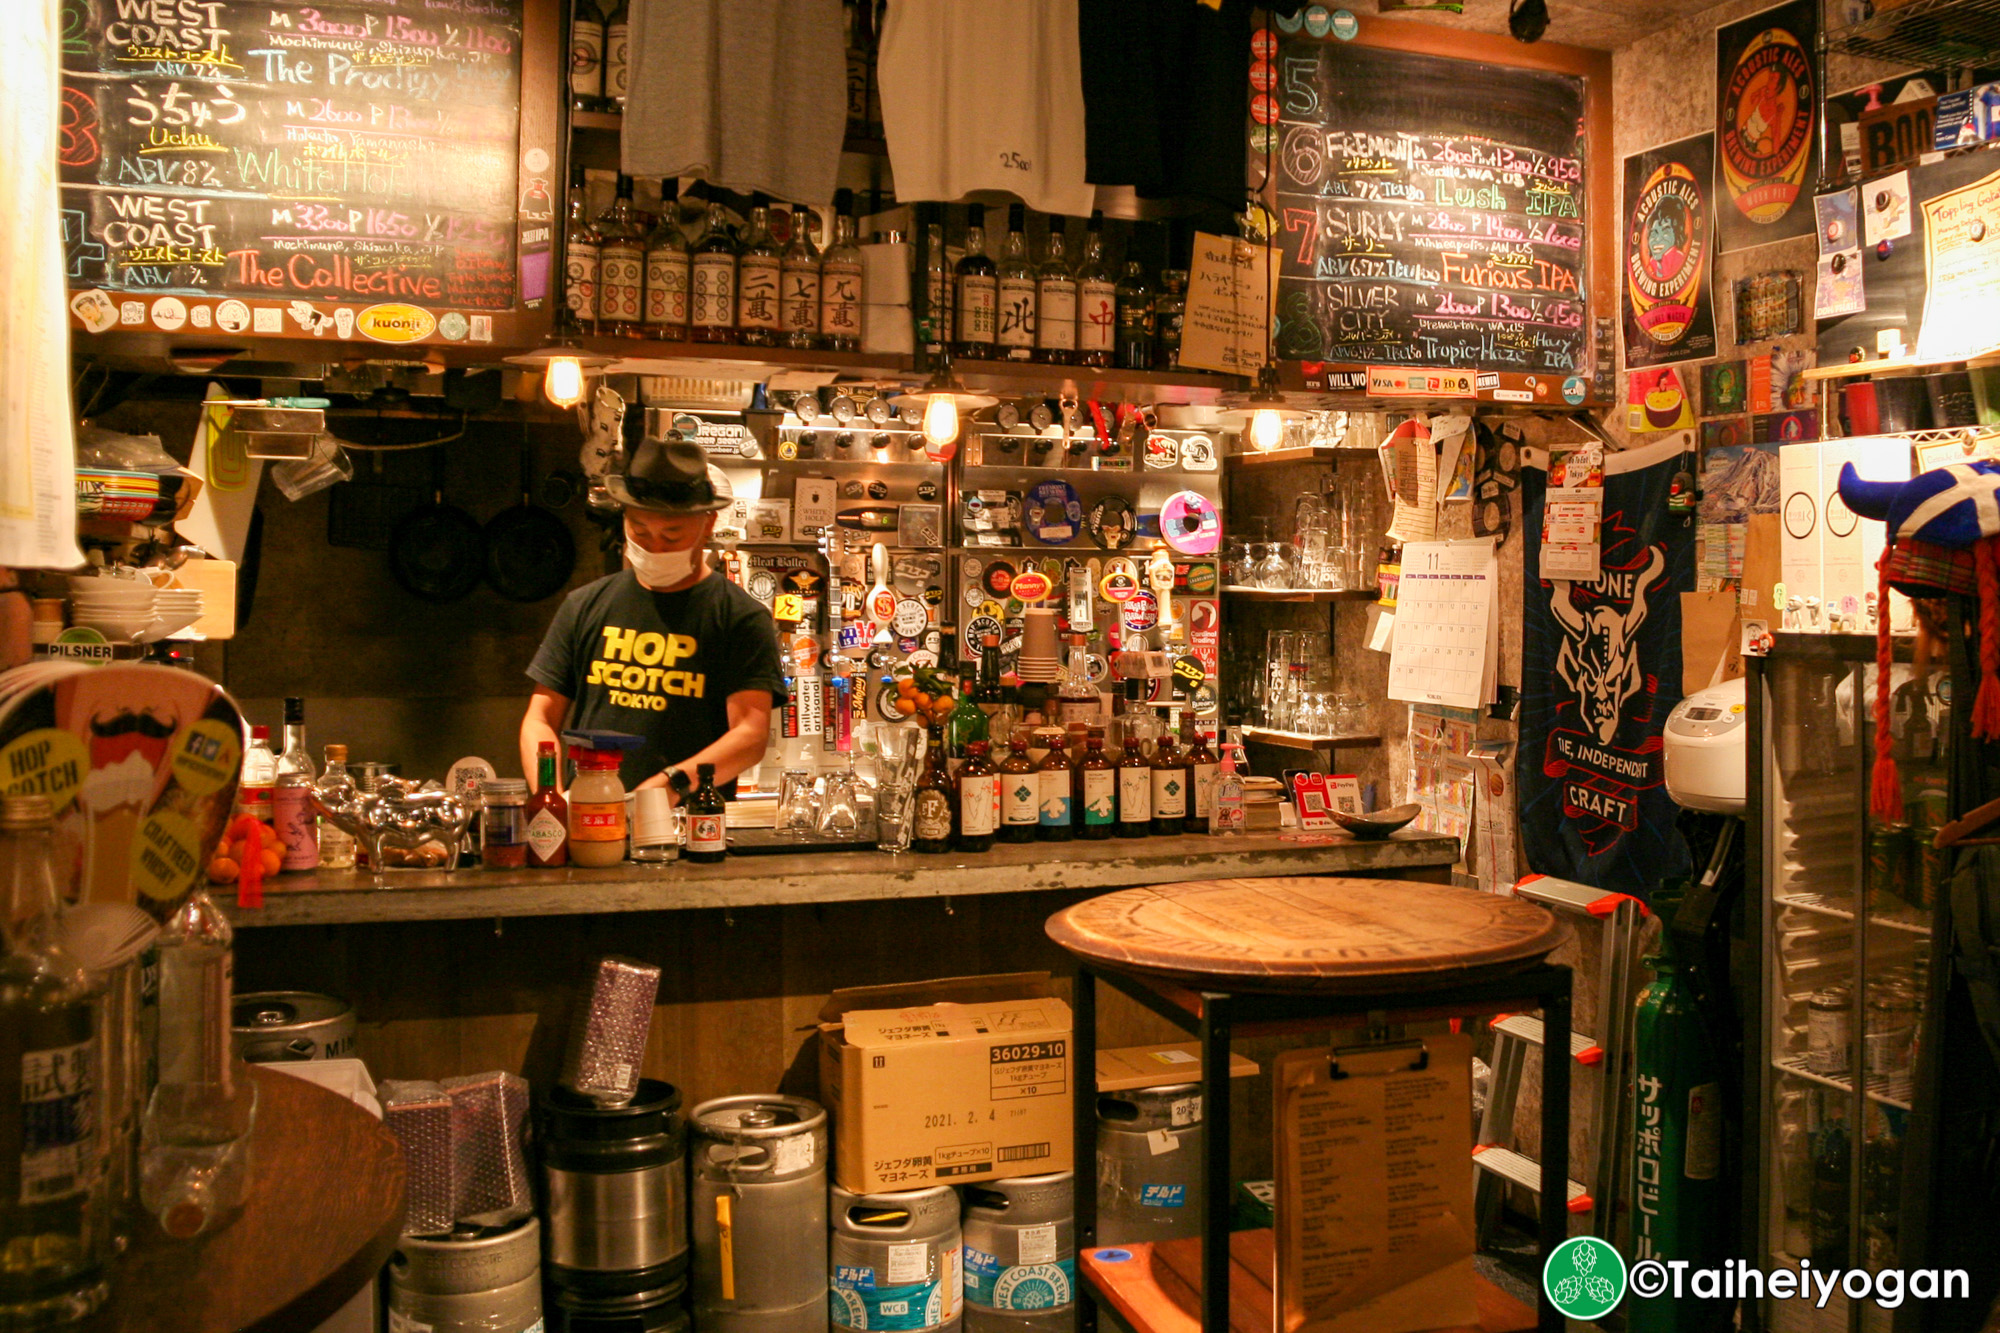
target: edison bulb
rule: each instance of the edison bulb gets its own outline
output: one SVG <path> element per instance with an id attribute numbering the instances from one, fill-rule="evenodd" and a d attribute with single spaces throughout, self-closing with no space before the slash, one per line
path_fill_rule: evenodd
<path id="1" fill-rule="evenodd" d="M 1281 442 L 1284 428 L 1282 419 L 1276 411 L 1267 408 L 1254 411 L 1250 424 L 1249 431 L 1252 444 L 1259 451 L 1275 450 Z"/>
<path id="2" fill-rule="evenodd" d="M 929 398 L 923 418 L 922 432 L 926 441 L 932 445 L 941 447 L 955 440 L 959 432 L 959 417 L 955 400 L 947 394 L 938 394 Z"/>
<path id="3" fill-rule="evenodd" d="M 580 361 L 575 357 L 559 356 L 551 359 L 545 370 L 544 393 L 550 402 L 561 408 L 572 407 L 584 397 L 584 377 Z"/>

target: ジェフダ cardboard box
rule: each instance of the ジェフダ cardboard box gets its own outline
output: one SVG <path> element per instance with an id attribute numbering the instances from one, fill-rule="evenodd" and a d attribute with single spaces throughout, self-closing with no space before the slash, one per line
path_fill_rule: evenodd
<path id="1" fill-rule="evenodd" d="M 1071 1010 L 1054 994 L 1048 973 L 1021 973 L 836 991 L 821 1012 L 821 1094 L 835 1121 L 834 1175 L 840 1186 L 855 1192 L 897 1191 L 1073 1169 L 1072 1110 L 1074 1083 Z"/>

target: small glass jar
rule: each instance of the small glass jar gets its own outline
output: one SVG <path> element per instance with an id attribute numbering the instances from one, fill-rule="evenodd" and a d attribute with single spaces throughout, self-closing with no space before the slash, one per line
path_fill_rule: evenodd
<path id="1" fill-rule="evenodd" d="M 621 753 L 615 750 L 598 751 L 576 748 L 571 751 L 577 767 L 576 776 L 568 792 L 570 845 L 570 859 L 573 866 L 592 868 L 618 865 L 625 860 L 628 849 L 628 828 L 624 787 L 620 777 Z"/>
<path id="2" fill-rule="evenodd" d="M 525 809 L 528 794 L 526 781 L 514 778 L 491 778 L 482 780 L 479 786 L 480 801 L 481 864 L 490 869 L 525 868 L 527 848 Z"/>

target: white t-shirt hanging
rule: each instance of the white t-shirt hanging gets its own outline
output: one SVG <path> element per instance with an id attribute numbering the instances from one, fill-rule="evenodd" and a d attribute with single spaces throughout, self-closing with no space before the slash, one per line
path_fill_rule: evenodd
<path id="1" fill-rule="evenodd" d="M 974 191 L 1008 191 L 1043 213 L 1084 216 L 1093 208 L 1094 190 L 1085 180 L 1084 112 L 1076 0 L 897 0 L 887 8 L 878 62 L 883 122 L 898 198 L 954 201 Z"/>

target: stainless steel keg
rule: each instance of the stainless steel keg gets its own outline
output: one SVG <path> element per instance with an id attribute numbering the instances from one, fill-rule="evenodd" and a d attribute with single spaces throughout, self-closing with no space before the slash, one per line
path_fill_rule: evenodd
<path id="1" fill-rule="evenodd" d="M 603 1107 L 557 1086 L 542 1096 L 540 1140 L 547 1191 L 546 1234 L 546 1277 L 557 1286 L 587 1294 L 624 1295 L 660 1289 L 685 1272 L 688 1262 L 685 1174 L 686 1130 L 677 1089 L 662 1081 L 642 1079 L 633 1101 L 622 1107 Z"/>
<path id="2" fill-rule="evenodd" d="M 387 1266 L 391 1327 L 430 1330 L 434 1333 L 534 1333 L 542 1328 L 541 1228 L 537 1218 L 529 1217 L 510 1226 L 481 1233 L 432 1238 L 404 1236 Z"/>
<path id="3" fill-rule="evenodd" d="M 963 1278 L 958 1194 L 944 1184 L 907 1192 L 854 1194 L 836 1185 L 831 1189 L 831 1278 L 828 1304 L 833 1327 L 860 1330 L 903 1330 L 920 1333 L 961 1329 Z"/>
<path id="4" fill-rule="evenodd" d="M 238 994 L 232 1006 L 232 1035 L 237 1055 L 251 1063 L 344 1058 L 353 1053 L 357 1024 L 352 1004 L 337 997 L 308 992 L 281 991 Z"/>
<path id="5" fill-rule="evenodd" d="M 1097 1103 L 1098 1211 L 1096 1244 L 1102 1246 L 1193 1237 L 1200 1235 L 1203 1209 L 1202 1157 L 1205 1138 L 1200 1084 L 1188 1083 L 1102 1094 Z"/>
<path id="6" fill-rule="evenodd" d="M 692 1325 L 685 1301 L 687 1285 L 684 1276 L 658 1288 L 622 1294 L 586 1293 L 550 1285 L 546 1291 L 547 1333 L 690 1333 Z"/>
<path id="7" fill-rule="evenodd" d="M 710 1100 L 696 1107 L 690 1115 L 694 1316 L 705 1333 L 824 1333 L 827 1317 L 827 1175 L 830 1142 L 826 1110 L 806 1099 L 779 1095 L 741 1095 Z"/>
<path id="8" fill-rule="evenodd" d="M 962 1187 L 965 1207 L 962 1223 L 965 1282 L 965 1333 L 1067 1333 L 1075 1328 L 1075 1248 L 1073 1214 L 1073 1172 L 1063 1172 L 1001 1180 Z"/>

